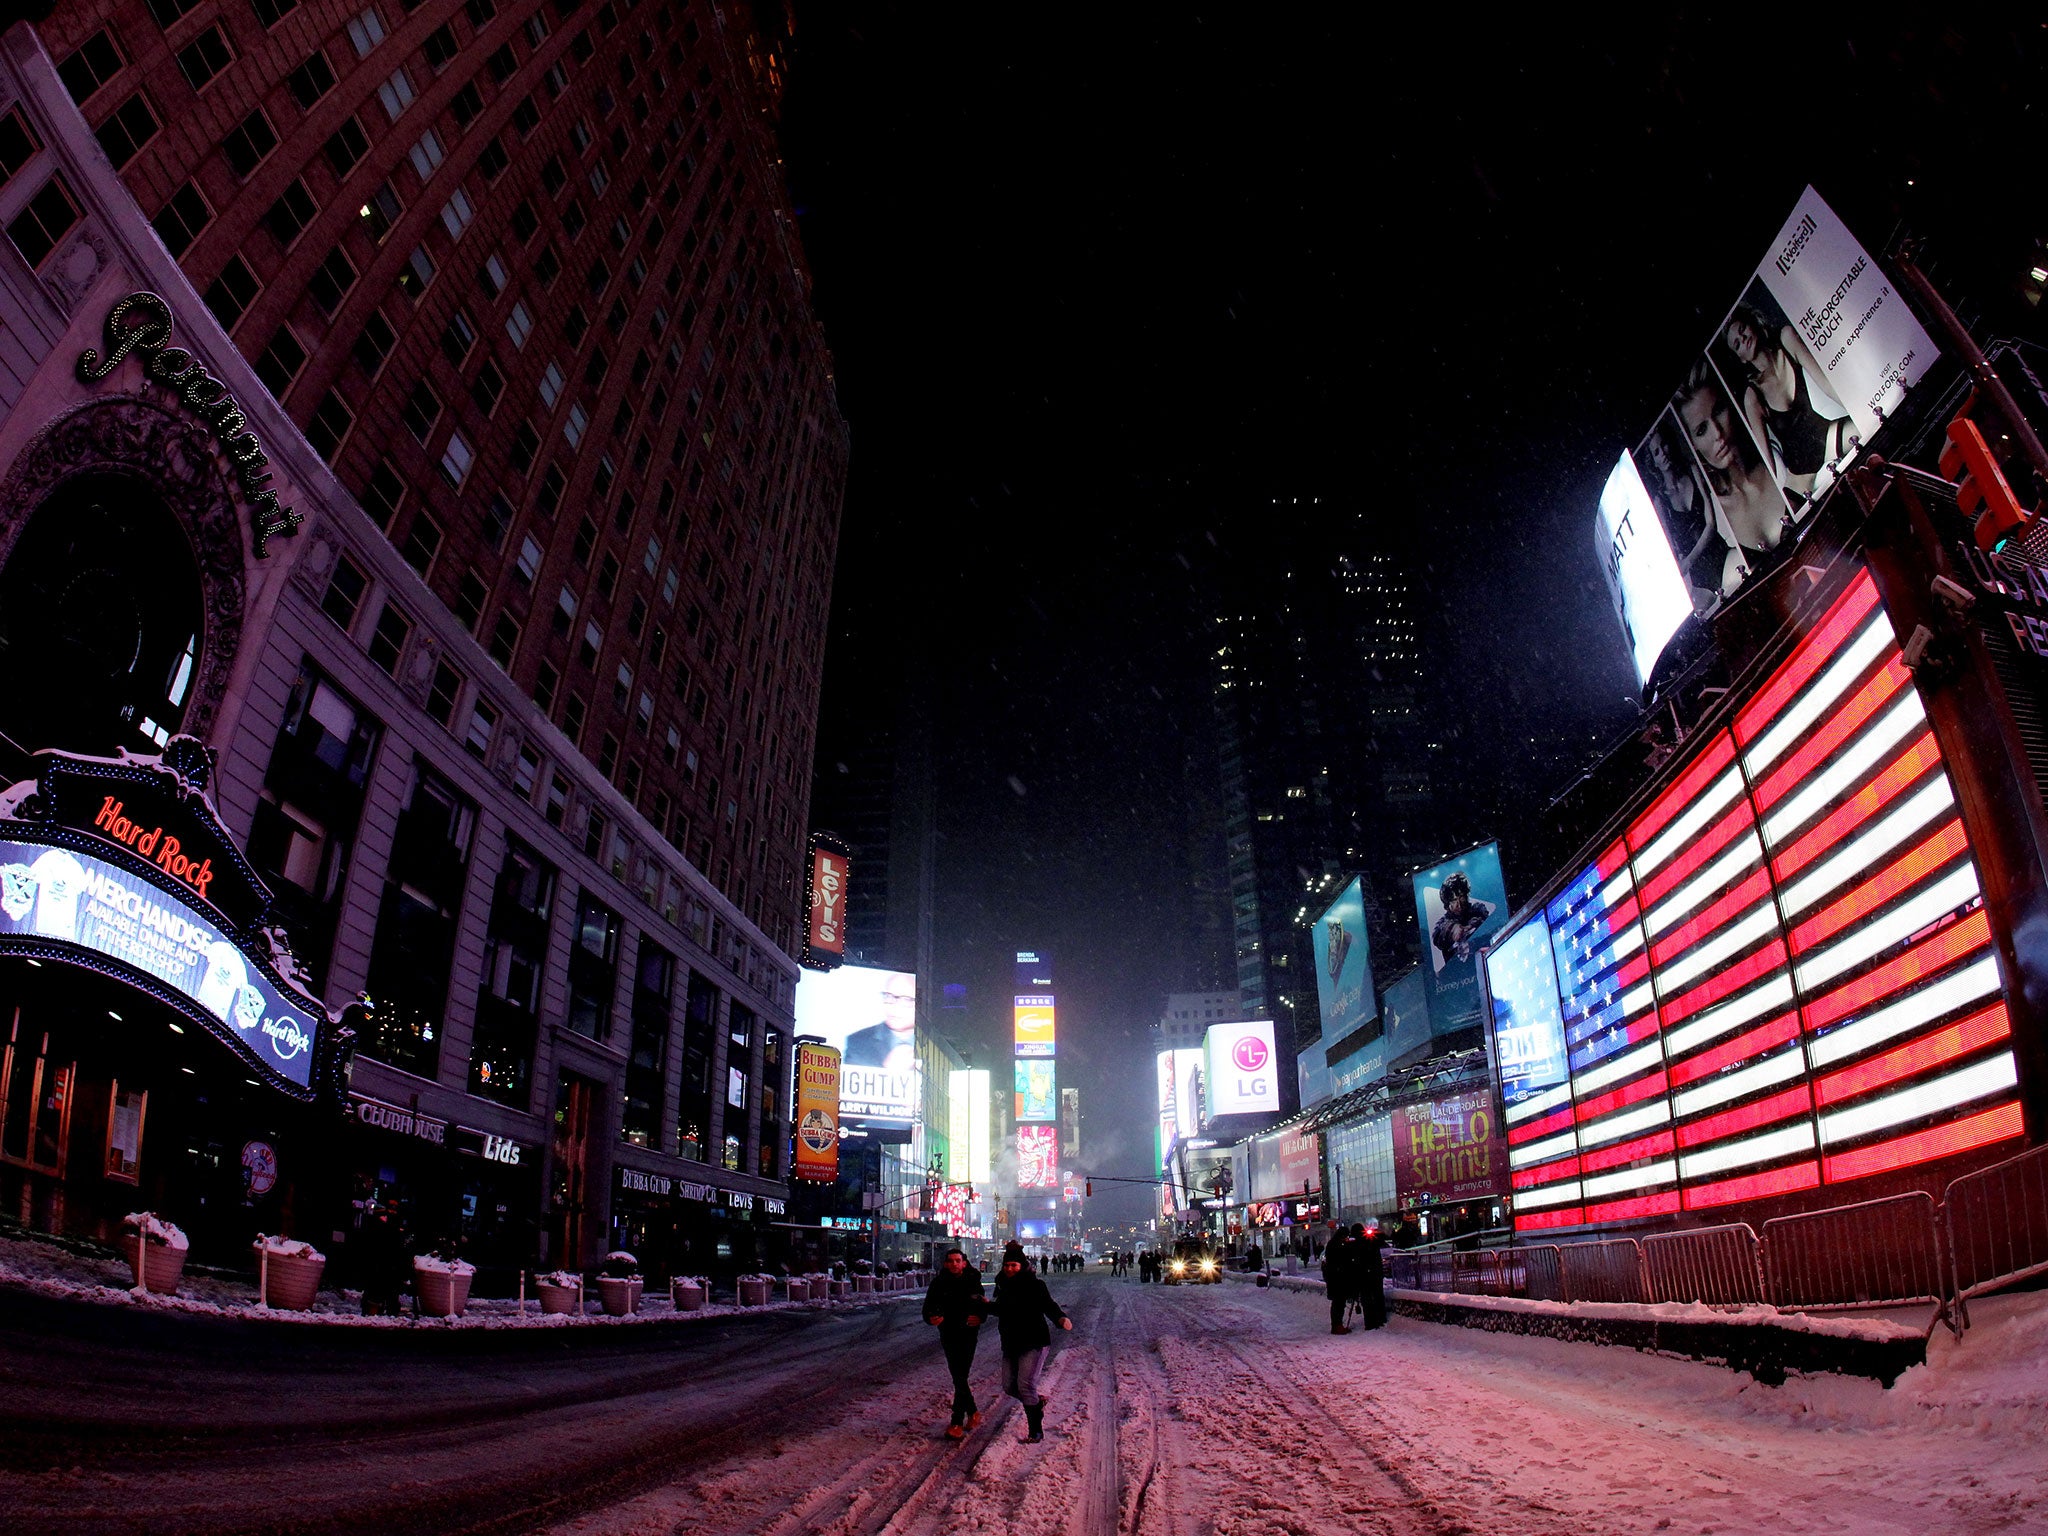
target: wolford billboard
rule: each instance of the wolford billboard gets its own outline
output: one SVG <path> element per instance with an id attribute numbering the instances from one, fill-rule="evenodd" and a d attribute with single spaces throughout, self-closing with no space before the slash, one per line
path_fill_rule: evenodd
<path id="1" fill-rule="evenodd" d="M 1279 1081 L 1273 1022 L 1249 1021 L 1214 1025 L 1206 1032 L 1204 1078 L 1208 1088 L 1208 1111 L 1211 1116 L 1276 1111 L 1280 1108 Z"/>

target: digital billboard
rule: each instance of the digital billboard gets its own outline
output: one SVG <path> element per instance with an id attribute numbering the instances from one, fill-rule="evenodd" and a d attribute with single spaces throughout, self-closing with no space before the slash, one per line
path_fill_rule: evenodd
<path id="1" fill-rule="evenodd" d="M 1873 437 L 1939 355 L 1933 342 L 1876 262 L 1810 186 L 1771 244 L 1740 297 L 1708 338 L 1634 454 L 1642 488 L 1663 529 L 1692 611 L 1704 617 L 1750 582 L 1788 559 L 1844 465 Z M 1646 615 L 1665 613 L 1665 579 L 1659 574 L 1656 600 L 1641 615 L 1624 604 L 1623 619 L 1640 677 L 1647 678 L 1645 640 L 1659 628 Z M 1596 540 L 1614 583 L 1609 537 L 1601 532 Z M 1609 522 L 1608 498 L 1603 496 L 1600 523 Z"/>
<path id="2" fill-rule="evenodd" d="M 1404 1065 L 1427 1052 L 1432 1036 L 1432 1027 L 1422 969 L 1418 967 L 1385 989 L 1381 1000 L 1382 1016 L 1385 1024 L 1386 1062 L 1389 1067 Z"/>
<path id="3" fill-rule="evenodd" d="M 795 1156 L 792 1172 L 795 1178 L 816 1182 L 833 1183 L 838 1177 L 840 1060 L 839 1052 L 831 1047 L 799 1039 L 797 1043 L 796 1116 Z"/>
<path id="4" fill-rule="evenodd" d="M 1322 1039 L 1326 1044 L 1341 1040 L 1374 1017 L 1377 1012 L 1366 929 L 1362 878 L 1354 878 L 1317 920 L 1311 933 L 1319 1001 Z"/>
<path id="5" fill-rule="evenodd" d="M 1017 1184 L 1019 1189 L 1055 1189 L 1059 1183 L 1058 1129 L 1055 1125 L 1019 1125 L 1017 1132 L 1018 1160 Z"/>
<path id="6" fill-rule="evenodd" d="M 1020 950 L 1015 953 L 1014 991 L 1020 994 L 1043 993 L 1051 992 L 1054 987 L 1051 956 L 1035 950 Z"/>
<path id="7" fill-rule="evenodd" d="M 1726 725 L 1701 733 L 1649 803 L 1543 907 L 1570 1081 L 1511 1100 L 1504 1111 L 1518 1230 L 1601 1224 L 1719 1207 L 1864 1179 L 2023 1136 L 2010 1022 L 1972 852 L 1935 736 L 1871 577 L 1859 569 Z"/>
<path id="8" fill-rule="evenodd" d="M 1497 1134 L 1491 1091 L 1481 1090 L 1440 1099 L 1395 1106 L 1390 1114 L 1398 1202 L 1404 1210 L 1504 1193 L 1507 1183 L 1505 1151 Z"/>
<path id="9" fill-rule="evenodd" d="M 1533 1096 L 1552 1090 L 1567 1080 L 1567 1065 L 1564 1032 L 1553 966 L 1551 933 L 1541 913 L 1532 916 L 1484 955 L 1492 1007 L 1495 1056 L 1503 1100 L 1511 1108 Z"/>
<path id="10" fill-rule="evenodd" d="M 1049 994 L 1026 994 L 1015 997 L 1013 1014 L 1015 1055 L 1019 1057 L 1052 1057 L 1055 1053 L 1055 998 Z"/>
<path id="11" fill-rule="evenodd" d="M 1241 1113 L 1277 1111 L 1280 1106 L 1278 1064 L 1272 1021 L 1244 1021 L 1212 1025 L 1205 1035 L 1204 1082 L 1207 1089 L 1209 1114 L 1213 1117 Z"/>
<path id="12" fill-rule="evenodd" d="M 843 1117 L 896 1125 L 917 1124 L 922 1114 L 921 1067 L 916 1054 L 916 979 L 914 974 L 844 964 L 828 972 L 801 971 L 795 995 L 796 1033 L 816 1037 L 841 1051 L 840 1111 Z"/>
<path id="13" fill-rule="evenodd" d="M 1639 685 L 1647 685 L 1661 653 L 1683 623 L 1694 614 L 1693 598 L 1671 546 L 1670 538 L 1632 457 L 1625 450 L 1609 477 L 1600 498 L 1594 533 L 1596 547 Z"/>
<path id="14" fill-rule="evenodd" d="M 1421 973 L 1433 1035 L 1443 1035 L 1480 1024 L 1477 953 L 1499 933 L 1509 915 L 1497 844 L 1489 842 L 1414 874 L 1413 887 L 1420 930 L 1425 940 Z"/>
<path id="15" fill-rule="evenodd" d="M 963 1180 L 979 1188 L 987 1185 L 991 1178 L 991 1076 L 987 1069 L 954 1069 L 949 1076 L 949 1137 L 952 1150 L 951 1177 L 956 1181 Z"/>
<path id="16" fill-rule="evenodd" d="M 169 893 L 142 876 L 91 855 L 59 846 L 0 840 L 0 948 L 65 957 L 139 978 L 148 989 L 183 1008 L 257 1069 L 299 1089 L 310 1086 L 315 1045 L 325 1020 L 316 1003 L 287 988 L 254 954 L 240 946 L 210 919 L 211 911 Z"/>
<path id="17" fill-rule="evenodd" d="M 1050 1059 L 1019 1059 L 1014 1062 L 1015 1084 L 1015 1102 L 1014 1117 L 1018 1122 L 1057 1120 L 1058 1108 L 1054 1064 Z"/>

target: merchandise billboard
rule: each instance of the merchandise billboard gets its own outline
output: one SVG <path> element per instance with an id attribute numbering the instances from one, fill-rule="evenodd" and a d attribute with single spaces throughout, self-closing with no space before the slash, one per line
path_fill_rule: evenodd
<path id="1" fill-rule="evenodd" d="M 1278 1064 L 1272 1021 L 1244 1021 L 1212 1025 L 1205 1036 L 1204 1082 L 1208 1087 L 1210 1116 L 1276 1111 L 1280 1106 Z"/>
<path id="2" fill-rule="evenodd" d="M 845 964 L 829 972 L 801 971 L 795 998 L 796 1033 L 813 1036 L 841 1050 L 840 1112 L 844 1118 L 907 1126 L 919 1122 L 922 1111 L 921 1069 L 916 1050 L 916 977 L 912 974 Z"/>
<path id="3" fill-rule="evenodd" d="M 1059 1183 L 1058 1131 L 1055 1125 L 1021 1125 L 1017 1130 L 1018 1162 L 1017 1184 L 1019 1189 L 1041 1189 L 1056 1188 Z"/>
<path id="4" fill-rule="evenodd" d="M 1014 1054 L 1019 1057 L 1052 1057 L 1055 1053 L 1055 998 L 1050 994 L 1019 994 L 1014 1001 Z"/>
<path id="5" fill-rule="evenodd" d="M 1015 1082 L 1015 1103 L 1014 1118 L 1019 1121 L 1056 1121 L 1058 1114 L 1058 1098 L 1056 1090 L 1054 1062 L 1043 1059 L 1019 1059 L 1014 1062 Z"/>
<path id="6" fill-rule="evenodd" d="M 1852 567 L 1841 590 L 1809 617 L 1805 635 L 1723 726 L 1699 733 L 1648 803 L 1543 908 L 1570 1081 L 1525 1094 L 1504 1109 L 1518 1231 L 1563 1228 L 1694 1212 L 1862 1180 L 2019 1139 L 2025 1132 L 2009 1018 L 1974 857 L 1939 744 L 1869 573 Z"/>
<path id="7" fill-rule="evenodd" d="M 1661 654 L 1683 623 L 1693 615 L 1694 602 L 1665 528 L 1633 459 L 1625 450 L 1602 490 L 1595 527 L 1596 548 L 1639 684 L 1646 687 Z"/>
<path id="8" fill-rule="evenodd" d="M 1323 1042 L 1339 1041 L 1375 1016 L 1376 1008 L 1366 929 L 1362 878 L 1354 878 L 1314 925 L 1312 936 Z"/>
<path id="9" fill-rule="evenodd" d="M 1481 1023 L 1476 955 L 1504 926 L 1508 912 L 1497 844 L 1489 842 L 1417 873 L 1412 877 L 1420 931 L 1425 938 L 1422 976 L 1432 1035 L 1444 1035 Z"/>
<path id="10" fill-rule="evenodd" d="M 850 864 L 845 851 L 813 839 L 809 877 L 809 913 L 806 960 L 826 966 L 834 965 L 843 958 L 845 946 L 845 901 Z"/>
<path id="11" fill-rule="evenodd" d="M 1487 952 L 1484 959 L 1492 1008 L 1496 1065 L 1504 1103 L 1509 1108 L 1558 1086 L 1567 1080 L 1566 1048 L 1552 956 L 1552 938 L 1544 917 L 1538 912 Z"/>
<path id="12" fill-rule="evenodd" d="M 952 1178 L 985 1188 L 991 1178 L 990 1072 L 985 1069 L 955 1069 L 949 1074 L 949 1137 L 952 1150 Z"/>
<path id="13" fill-rule="evenodd" d="M 1496 1131 L 1491 1092 L 1483 1090 L 1437 1100 L 1396 1106 L 1391 1114 L 1397 1197 L 1403 1210 L 1506 1192 L 1508 1176 L 1505 1148 Z"/>
<path id="14" fill-rule="evenodd" d="M 1665 532 L 1692 611 L 1705 617 L 1749 582 L 1788 559 L 1844 465 L 1871 440 L 1939 355 L 1930 338 L 1872 258 L 1813 189 L 1807 188 L 1743 291 L 1701 350 L 1635 453 L 1641 484 Z M 1648 612 L 1665 613 L 1661 573 L 1655 603 L 1622 612 L 1640 676 L 1647 678 L 1644 657 Z M 1603 559 L 1611 557 L 1609 539 L 1598 536 Z M 1605 496 L 1599 521 L 1609 521 Z"/>
<path id="15" fill-rule="evenodd" d="M 837 1180 L 839 1159 L 840 1052 L 833 1047 L 799 1039 L 797 1043 L 796 1129 L 793 1177 L 807 1181 L 829 1183 Z"/>
<path id="16" fill-rule="evenodd" d="M 178 897 L 137 873 L 69 847 L 0 840 L 0 949 L 69 960 L 134 980 L 220 1037 L 251 1066 L 281 1083 L 304 1089 L 311 1085 L 315 1047 L 325 1019 L 317 1004 L 287 986 L 257 953 L 239 945 L 211 920 L 217 909 Z"/>

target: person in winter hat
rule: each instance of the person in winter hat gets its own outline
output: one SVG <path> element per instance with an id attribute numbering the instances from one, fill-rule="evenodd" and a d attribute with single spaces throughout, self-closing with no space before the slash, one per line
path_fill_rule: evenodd
<path id="1" fill-rule="evenodd" d="M 1063 1330 L 1072 1331 L 1072 1322 L 1051 1296 L 1040 1276 L 1033 1270 L 1019 1243 L 1007 1244 L 988 1310 L 998 1318 L 1001 1347 L 1004 1355 L 1003 1383 L 1005 1393 L 1018 1399 L 1027 1413 L 1027 1442 L 1041 1442 L 1044 1407 L 1036 1386 L 1050 1348 L 1049 1321 L 1057 1321 Z"/>
<path id="2" fill-rule="evenodd" d="M 988 1312 L 980 1271 L 969 1265 L 961 1248 L 948 1249 L 928 1288 L 922 1312 L 926 1322 L 938 1328 L 940 1340 L 954 1386 L 951 1422 L 947 1431 L 948 1438 L 962 1439 L 967 1430 L 978 1426 L 982 1419 L 969 1385 L 969 1375 L 979 1337 L 979 1329 Z"/>
<path id="3" fill-rule="evenodd" d="M 1344 1230 L 1332 1222 L 1333 1234 L 1321 1261 L 1330 1315 L 1330 1331 L 1334 1334 L 1348 1334 L 1351 1330 L 1344 1320 L 1346 1308 L 1358 1289 L 1359 1277 L 1358 1243 Z"/>

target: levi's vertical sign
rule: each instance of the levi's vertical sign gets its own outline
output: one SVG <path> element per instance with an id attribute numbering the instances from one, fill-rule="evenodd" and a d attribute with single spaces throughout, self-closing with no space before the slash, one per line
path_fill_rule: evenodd
<path id="1" fill-rule="evenodd" d="M 845 854 L 815 844 L 812 849 L 811 900 L 808 946 L 812 952 L 843 956 L 845 947 L 844 917 L 848 864 Z"/>

